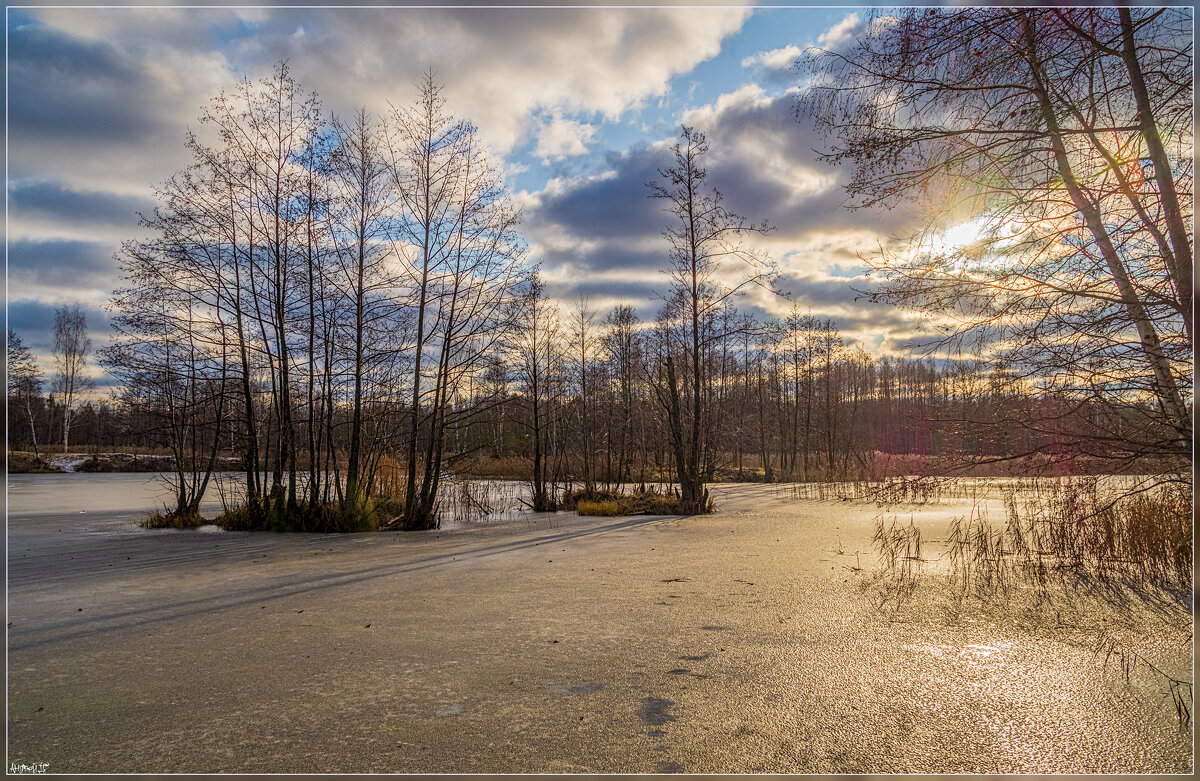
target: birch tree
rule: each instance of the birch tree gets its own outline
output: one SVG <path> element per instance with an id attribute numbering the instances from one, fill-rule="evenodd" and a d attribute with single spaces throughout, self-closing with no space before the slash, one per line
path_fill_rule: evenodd
<path id="1" fill-rule="evenodd" d="M 68 452 L 71 423 L 75 405 L 79 394 L 92 386 L 92 381 L 83 373 L 92 344 L 88 334 L 86 319 L 77 303 L 69 307 L 63 305 L 55 310 L 53 357 L 56 372 L 51 389 L 59 394 L 62 413 L 62 444 L 64 453 Z"/>

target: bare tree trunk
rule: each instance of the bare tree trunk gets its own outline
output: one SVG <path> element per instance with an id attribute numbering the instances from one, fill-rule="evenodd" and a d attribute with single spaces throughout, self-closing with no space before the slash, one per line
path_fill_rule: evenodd
<path id="1" fill-rule="evenodd" d="M 1191 439 L 1192 431 L 1188 413 L 1153 324 L 1135 290 L 1123 262 L 1114 246 L 1097 207 L 1086 195 L 1076 180 L 1052 104 L 1038 57 L 1034 24 L 1028 11 L 1021 11 L 1020 16 L 1024 38 L 1024 55 L 1028 65 L 1034 93 L 1038 99 L 1059 172 L 1072 203 L 1083 219 L 1098 246 L 1116 285 L 1123 304 L 1138 334 L 1142 350 L 1155 379 L 1158 394 L 1167 416 L 1185 441 Z"/>
<path id="2" fill-rule="evenodd" d="M 1147 144 L 1173 249 L 1173 256 L 1166 256 L 1179 298 L 1184 305 L 1182 312 L 1190 341 L 1192 331 L 1192 307 L 1188 305 L 1194 300 L 1193 259 L 1189 227 L 1183 217 L 1169 160 L 1160 136 L 1138 56 L 1131 13 L 1128 7 L 1119 7 L 1118 12 L 1122 31 L 1123 59 L 1130 76 L 1130 83 L 1138 109 L 1140 131 Z"/>

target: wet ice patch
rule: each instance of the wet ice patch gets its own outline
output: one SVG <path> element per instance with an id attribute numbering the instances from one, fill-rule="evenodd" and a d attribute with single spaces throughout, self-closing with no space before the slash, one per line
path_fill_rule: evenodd
<path id="1" fill-rule="evenodd" d="M 664 726 L 667 722 L 675 720 L 675 716 L 670 713 L 670 709 L 675 703 L 671 700 L 653 697 L 647 697 L 642 699 L 642 705 L 638 712 L 639 717 L 647 724 L 653 726 Z"/>
<path id="2" fill-rule="evenodd" d="M 459 704 L 450 704 L 442 707 L 435 711 L 435 716 L 443 718 L 457 717 L 463 713 L 463 707 Z"/>

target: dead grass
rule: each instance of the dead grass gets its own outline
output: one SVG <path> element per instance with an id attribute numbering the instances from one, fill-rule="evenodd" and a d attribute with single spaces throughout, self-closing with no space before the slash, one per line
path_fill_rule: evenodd
<path id="1" fill-rule="evenodd" d="M 947 541 L 953 572 L 962 579 L 963 586 L 984 595 L 1009 588 L 1015 582 L 1025 582 L 1044 588 L 1051 580 L 1078 579 L 1081 575 L 1105 584 L 1124 583 L 1138 587 L 1158 588 L 1182 596 L 1191 593 L 1193 557 L 1190 486 L 1181 482 L 1158 483 L 1129 494 L 1105 488 L 1097 478 L 1076 478 L 1067 480 L 1037 481 L 1022 490 L 1012 488 L 1004 492 L 1006 523 L 999 528 L 980 516 L 953 519 Z"/>
<path id="2" fill-rule="evenodd" d="M 607 517 L 618 516 L 626 514 L 626 507 L 617 501 L 613 500 L 593 501 L 583 500 L 576 503 L 576 511 L 579 516 L 596 516 Z"/>
<path id="3" fill-rule="evenodd" d="M 1091 477 L 1010 481 L 1000 492 L 1004 509 L 1003 520 L 988 517 L 984 503 L 973 504 L 971 514 L 951 520 L 944 556 L 948 560 L 949 596 L 956 615 L 972 597 L 979 609 L 1008 611 L 1053 606 L 1057 622 L 1073 603 L 1086 605 L 1097 599 L 1110 606 L 1128 605 L 1131 598 L 1152 606 L 1189 649 L 1192 643 L 1193 541 L 1190 482 L 1182 480 L 1115 480 Z M 878 517 L 873 542 L 880 564 L 874 580 L 882 608 L 893 602 L 896 610 L 913 595 L 923 571 L 921 530 L 911 521 Z M 1135 669 L 1145 672 L 1170 697 L 1180 729 L 1189 728 L 1193 706 L 1193 683 L 1170 673 L 1138 650 L 1140 633 L 1124 639 L 1114 632 L 1114 623 L 1077 626 L 1098 638 L 1094 653 L 1103 659 L 1105 672 L 1114 671 L 1128 683 Z M 912 493 L 901 490 L 892 495 L 912 499 Z M 1076 616 L 1096 615 L 1081 607 Z"/>
<path id="4" fill-rule="evenodd" d="M 626 493 L 612 491 L 596 490 L 588 492 L 582 490 L 565 492 L 562 502 L 563 509 L 575 509 L 579 515 L 598 515 L 602 516 L 629 515 L 691 515 L 696 514 L 695 508 L 682 500 L 675 491 L 670 489 L 664 493 L 652 488 Z M 705 493 L 705 512 L 712 512 L 714 508 L 713 501 Z"/>
<path id="5" fill-rule="evenodd" d="M 184 513 L 164 510 L 152 514 L 138 523 L 141 527 L 149 529 L 195 529 L 212 522 L 205 519 L 197 513 Z"/>
<path id="6" fill-rule="evenodd" d="M 63 471 L 50 465 L 48 458 L 43 453 L 43 458 L 39 460 L 32 452 L 18 451 L 8 451 L 7 456 L 7 473 L 12 474 L 38 474 L 59 473 Z"/>

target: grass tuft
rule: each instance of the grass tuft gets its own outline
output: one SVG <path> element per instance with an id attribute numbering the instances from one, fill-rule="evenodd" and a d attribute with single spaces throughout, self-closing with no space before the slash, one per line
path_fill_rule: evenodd
<path id="1" fill-rule="evenodd" d="M 138 524 L 142 527 L 149 529 L 196 529 L 211 522 L 202 517 L 197 513 L 183 513 L 176 511 L 164 511 L 152 513 Z"/>
<path id="2" fill-rule="evenodd" d="M 576 507 L 577 514 L 581 516 L 598 516 L 607 517 L 618 516 L 627 514 L 627 508 L 617 501 L 613 500 L 594 501 L 582 500 L 577 502 Z"/>

